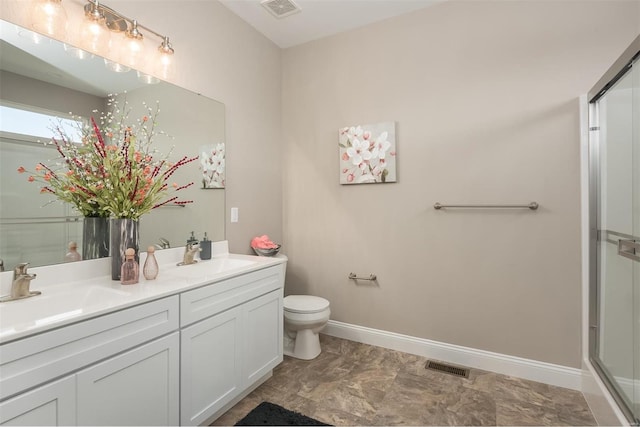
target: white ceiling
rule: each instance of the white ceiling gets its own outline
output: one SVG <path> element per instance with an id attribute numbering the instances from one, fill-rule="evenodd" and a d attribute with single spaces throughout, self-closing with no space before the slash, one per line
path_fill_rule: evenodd
<path id="1" fill-rule="evenodd" d="M 293 0 L 302 10 L 301 12 L 279 19 L 270 14 L 261 4 L 261 0 L 220 0 L 226 7 L 282 48 L 287 48 L 369 24 L 430 6 L 445 0 Z"/>

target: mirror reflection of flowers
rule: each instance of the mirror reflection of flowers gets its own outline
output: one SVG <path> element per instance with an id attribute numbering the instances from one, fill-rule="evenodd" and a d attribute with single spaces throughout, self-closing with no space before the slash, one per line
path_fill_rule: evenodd
<path id="1" fill-rule="evenodd" d="M 225 188 L 225 143 L 219 143 L 214 146 L 213 145 L 202 147 L 200 158 L 201 163 L 200 167 L 202 171 L 202 180 L 203 188 Z"/>
<path id="2" fill-rule="evenodd" d="M 375 137 L 370 131 L 365 130 L 360 126 L 340 128 L 340 140 L 339 145 L 345 150 L 342 155 L 342 160 L 351 166 L 340 171 L 346 176 L 347 183 L 356 182 L 385 182 L 389 173 L 387 162 L 388 161 L 387 155 L 395 156 L 395 152 L 390 152 L 391 144 L 388 140 L 388 132 L 384 131 Z"/>
<path id="3" fill-rule="evenodd" d="M 60 156 L 48 165 L 43 162 L 37 164 L 31 173 L 23 167 L 17 168 L 20 173 L 29 172 L 28 181 L 42 183 L 41 193 L 54 195 L 61 201 L 71 203 L 83 216 L 94 216 L 136 219 L 153 209 L 169 203 L 181 205 L 194 202 L 190 200 L 179 200 L 178 196 L 172 194 L 194 184 L 179 185 L 171 182 L 171 178 L 179 168 L 197 159 L 184 156 L 176 162 L 169 162 L 169 154 L 163 156 L 152 147 L 153 138 L 164 133 L 156 129 L 156 122 L 159 111 L 158 105 L 153 109 L 144 104 L 146 114 L 134 121 L 128 118 L 131 111 L 126 100 L 119 102 L 111 95 L 107 104 L 111 110 L 98 116 L 98 123 L 92 116 L 90 122 L 79 126 L 82 137 L 81 143 L 73 142 L 60 126 L 55 128 L 56 135 L 49 144 L 53 144 Z"/>

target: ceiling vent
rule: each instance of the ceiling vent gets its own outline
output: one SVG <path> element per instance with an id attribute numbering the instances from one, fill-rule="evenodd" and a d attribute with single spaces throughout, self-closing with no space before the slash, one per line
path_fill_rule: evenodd
<path id="1" fill-rule="evenodd" d="M 299 12 L 302 10 L 293 0 L 262 0 L 261 5 L 267 9 L 275 18 L 283 18 Z"/>

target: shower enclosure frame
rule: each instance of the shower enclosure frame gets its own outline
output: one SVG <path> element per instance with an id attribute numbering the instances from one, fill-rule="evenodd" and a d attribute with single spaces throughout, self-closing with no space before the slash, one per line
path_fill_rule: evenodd
<path id="1" fill-rule="evenodd" d="M 606 93 L 610 89 L 629 72 L 635 62 L 635 67 L 640 67 L 640 36 L 638 36 L 588 93 L 589 153 L 589 312 L 589 323 L 588 342 L 589 360 L 599 377 L 605 385 L 629 422 L 633 425 L 640 425 L 640 413 L 634 411 L 624 397 L 622 391 L 616 381 L 609 376 L 608 372 L 599 356 L 600 342 L 600 307 L 599 264 L 600 254 L 599 235 L 600 207 L 602 201 L 600 197 L 600 164 L 599 121 L 597 103 Z M 638 381 L 638 372 L 634 372 L 634 380 Z"/>

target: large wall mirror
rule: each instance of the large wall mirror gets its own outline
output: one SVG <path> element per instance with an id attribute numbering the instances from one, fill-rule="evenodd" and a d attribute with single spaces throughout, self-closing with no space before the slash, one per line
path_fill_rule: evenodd
<path id="1" fill-rule="evenodd" d="M 28 174 L 18 174 L 17 169 L 21 166 L 32 170 L 38 162 L 55 162 L 57 151 L 44 143 L 54 135 L 36 127 L 36 118 L 20 123 L 8 114 L 14 109 L 50 116 L 69 118 L 69 113 L 86 118 L 108 109 L 107 100 L 111 94 L 118 94 L 119 99 L 125 98 L 133 117 L 144 110 L 144 103 L 152 107 L 158 104 L 157 128 L 166 134 L 153 139 L 154 148 L 163 153 L 171 152 L 170 158 L 176 162 L 183 156 L 195 157 L 225 143 L 225 113 L 223 104 L 165 82 L 154 81 L 134 70 L 118 73 L 106 68 L 104 59 L 96 56 L 80 59 L 72 47 L 41 36 L 34 42 L 34 33 L 0 19 L 0 102 L 2 127 L 0 137 L 0 257 L 8 269 L 20 262 L 29 262 L 33 267 L 63 262 L 70 241 L 76 241 L 81 249 L 83 219 L 80 214 L 51 195 L 40 194 L 40 184 L 27 182 Z M 169 205 L 154 209 L 140 218 L 140 249 L 144 250 L 153 244 L 156 248 L 184 246 L 192 231 L 201 240 L 206 232 L 210 240 L 225 240 L 225 222 L 224 189 L 220 182 L 204 184 L 202 162 L 197 160 L 179 169 L 172 180 L 181 185 L 194 182 L 192 186 L 180 192 L 180 200 L 194 200 L 184 206 Z"/>

